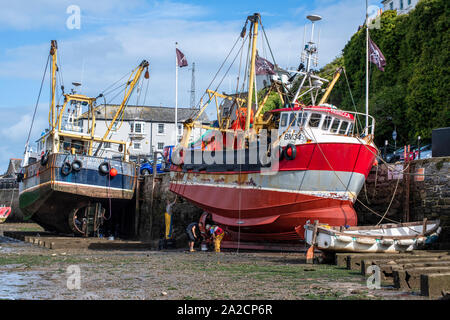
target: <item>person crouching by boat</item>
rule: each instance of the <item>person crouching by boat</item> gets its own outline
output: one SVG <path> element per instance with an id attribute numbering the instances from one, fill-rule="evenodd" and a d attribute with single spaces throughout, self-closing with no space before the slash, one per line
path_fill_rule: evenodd
<path id="1" fill-rule="evenodd" d="M 220 252 L 220 248 L 221 242 L 225 234 L 224 230 L 218 226 L 216 225 L 212 225 L 214 226 L 209 227 L 209 232 L 213 239 L 215 250 L 215 252 Z"/>
<path id="2" fill-rule="evenodd" d="M 197 223 L 198 222 L 193 222 L 187 226 L 186 231 L 187 234 L 189 239 L 189 250 L 190 252 L 194 252 L 194 245 L 197 241 L 201 241 L 201 233 L 200 229 L 203 225 L 201 222 Z"/>

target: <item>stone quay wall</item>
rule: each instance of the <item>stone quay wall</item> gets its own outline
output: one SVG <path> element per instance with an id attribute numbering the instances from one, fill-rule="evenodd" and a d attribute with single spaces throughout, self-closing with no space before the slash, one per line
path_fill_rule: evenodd
<path id="1" fill-rule="evenodd" d="M 169 173 L 158 174 L 154 181 L 152 176 L 145 176 L 138 189 L 139 197 L 142 201 L 140 203 L 139 215 L 138 238 L 143 241 L 152 242 L 155 247 L 158 245 L 159 239 L 164 238 L 165 226 L 165 219 L 164 215 L 166 210 L 166 199 L 173 201 L 176 195 L 169 190 L 170 181 L 170 177 Z M 187 247 L 188 238 L 185 229 L 192 221 L 198 221 L 203 211 L 199 208 L 188 202 L 179 196 L 176 203 L 172 206 L 173 212 L 172 218 L 173 224 L 173 238 L 176 247 Z"/>
<path id="2" fill-rule="evenodd" d="M 0 205 L 11 206 L 12 210 L 10 215 L 7 221 L 12 222 L 19 222 L 23 221 L 23 214 L 19 207 L 19 190 L 18 184 L 15 179 L 7 178 L 0 178 Z"/>
<path id="3" fill-rule="evenodd" d="M 426 218 L 431 221 L 440 218 L 442 229 L 439 242 L 450 242 L 450 157 L 439 157 L 435 158 L 418 160 L 409 162 L 409 168 L 403 163 L 390 164 L 388 165 L 381 163 L 377 166 L 373 167 L 355 205 L 358 216 L 358 225 L 372 225 L 377 223 L 382 219 L 364 206 L 366 206 L 382 216 L 386 213 L 386 218 L 401 222 L 422 220 Z M 383 223 L 390 222 L 383 219 Z"/>

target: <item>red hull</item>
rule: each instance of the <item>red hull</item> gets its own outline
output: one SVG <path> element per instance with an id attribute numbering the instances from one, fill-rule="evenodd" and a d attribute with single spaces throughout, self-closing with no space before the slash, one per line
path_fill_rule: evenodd
<path id="1" fill-rule="evenodd" d="M 288 193 L 250 189 L 244 189 L 238 192 L 234 189 L 220 188 L 220 191 L 210 187 L 202 186 L 186 186 L 178 187 L 172 184 L 170 190 L 181 195 L 206 211 L 212 214 L 212 219 L 217 223 L 227 228 L 232 235 L 231 239 L 235 240 L 239 237 L 241 241 L 285 241 L 300 240 L 294 228 L 299 225 L 304 225 L 307 220 L 316 220 L 333 225 L 342 225 L 357 226 L 357 217 L 351 201 L 347 201 Z M 236 208 L 219 208 L 215 205 L 225 198 L 231 203 L 239 203 L 241 197 L 241 211 Z M 257 209 L 245 205 L 245 203 L 258 203 L 265 199 L 264 205 Z M 208 193 L 208 197 L 201 202 L 193 200 Z"/>
<path id="2" fill-rule="evenodd" d="M 354 198 L 359 192 L 373 164 L 375 149 L 361 144 L 347 144 L 325 143 L 319 146 L 315 144 L 297 145 L 297 157 L 293 160 L 280 160 L 279 171 L 274 177 L 264 177 L 256 172 L 182 172 L 179 167 L 173 166 L 170 190 L 200 207 L 211 214 L 213 220 L 228 230 L 233 241 L 297 241 L 302 239 L 295 231 L 295 227 L 304 225 L 307 220 L 315 220 L 335 226 L 357 226 L 357 217 L 353 205 Z"/>

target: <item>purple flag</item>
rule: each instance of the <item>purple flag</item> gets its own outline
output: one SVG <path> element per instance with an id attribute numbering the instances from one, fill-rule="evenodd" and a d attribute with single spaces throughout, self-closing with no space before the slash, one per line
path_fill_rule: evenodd
<path id="1" fill-rule="evenodd" d="M 259 57 L 258 53 L 256 56 L 255 66 L 256 70 L 256 72 L 255 70 L 256 75 L 273 75 L 275 74 L 274 69 L 274 65 L 266 59 Z"/>
<path id="2" fill-rule="evenodd" d="M 369 57 L 371 62 L 375 64 L 378 68 L 379 70 L 384 71 L 384 68 L 386 64 L 386 60 L 381 51 L 373 41 L 369 38 Z"/>
<path id="3" fill-rule="evenodd" d="M 177 48 L 176 47 L 177 63 L 180 68 L 183 67 L 188 66 L 188 64 L 185 55 Z"/>

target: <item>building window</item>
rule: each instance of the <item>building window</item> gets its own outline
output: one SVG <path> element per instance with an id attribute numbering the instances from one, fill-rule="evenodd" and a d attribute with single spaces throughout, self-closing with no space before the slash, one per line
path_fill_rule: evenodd
<path id="1" fill-rule="evenodd" d="M 109 142 L 104 142 L 104 148 L 111 148 L 111 143 Z"/>
<path id="2" fill-rule="evenodd" d="M 408 0 L 408 5 L 411 5 L 411 0 Z"/>
<path id="3" fill-rule="evenodd" d="M 390 10 L 393 10 L 393 2 L 390 2 L 389 5 Z"/>
<path id="4" fill-rule="evenodd" d="M 141 143 L 134 143 L 133 148 L 136 150 L 140 150 L 141 148 Z"/>
<path id="5" fill-rule="evenodd" d="M 182 125 L 178 125 L 178 135 L 182 135 Z"/>
<path id="6" fill-rule="evenodd" d="M 400 9 L 403 10 L 403 0 L 400 0 Z"/>
<path id="7" fill-rule="evenodd" d="M 164 143 L 162 142 L 158 142 L 157 147 L 158 150 L 162 150 L 164 147 Z"/>
<path id="8" fill-rule="evenodd" d="M 144 123 L 140 122 L 134 122 L 132 123 L 131 124 L 131 133 L 143 133 L 144 129 Z"/>
<path id="9" fill-rule="evenodd" d="M 158 124 L 158 132 L 159 134 L 163 134 L 164 132 L 164 124 Z"/>

